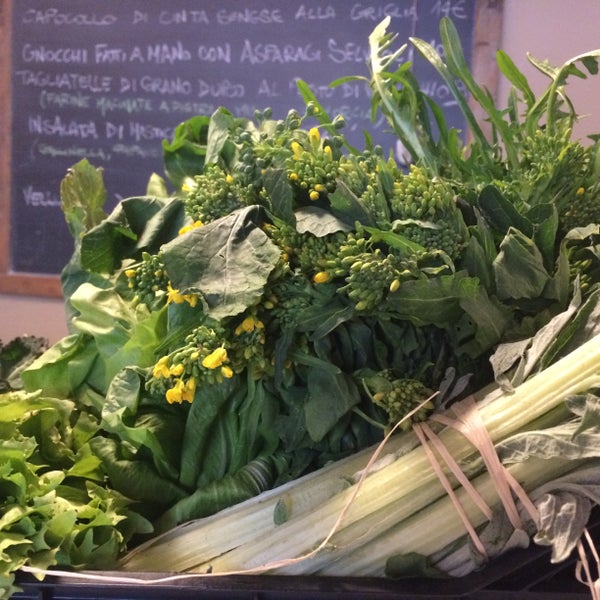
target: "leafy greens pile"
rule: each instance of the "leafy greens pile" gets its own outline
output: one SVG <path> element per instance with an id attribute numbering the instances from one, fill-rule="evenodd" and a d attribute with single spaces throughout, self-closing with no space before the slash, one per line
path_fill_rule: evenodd
<path id="1" fill-rule="evenodd" d="M 100 171 L 83 160 L 70 170 L 61 186 L 63 209 L 77 245 L 62 276 L 71 332 L 22 373 L 26 392 L 50 398 L 96 424 L 74 452 L 76 466 L 81 447 L 112 490 L 130 499 L 140 521 L 152 521 L 155 534 L 195 518 L 209 515 L 371 445 L 408 412 L 418 407 L 414 421 L 493 380 L 490 357 L 499 345 L 528 339 L 568 307 L 574 295 L 595 300 L 598 281 L 600 210 L 598 146 L 570 139 L 576 114 L 563 90 L 568 77 L 596 73 L 598 51 L 579 56 L 559 68 L 534 61 L 551 83 L 538 99 L 508 56 L 498 53 L 498 67 L 513 85 L 507 109 L 497 109 L 489 93 L 472 79 L 451 20 L 440 22 L 445 62 L 428 43 L 414 38 L 409 41 L 437 69 L 455 95 L 474 137 L 467 145 L 446 125 L 441 109 L 421 91 L 408 62 L 403 62 L 384 21 L 371 34 L 370 85 L 374 112 L 380 110 L 412 158 L 408 169 L 366 139 L 365 150 L 350 147 L 343 136 L 343 117 L 330 118 L 304 83 L 299 84 L 307 106 L 302 114 L 293 110 L 282 120 L 271 119 L 270 110 L 257 111 L 253 120 L 238 118 L 225 109 L 181 123 L 172 142 L 164 141 L 165 170 L 176 193 L 154 174 L 145 196 L 123 199 L 111 214 L 104 214 L 105 189 Z M 485 111 L 491 133 L 485 135 L 457 81 Z M 23 435 L 13 425 L 4 438 Z"/>

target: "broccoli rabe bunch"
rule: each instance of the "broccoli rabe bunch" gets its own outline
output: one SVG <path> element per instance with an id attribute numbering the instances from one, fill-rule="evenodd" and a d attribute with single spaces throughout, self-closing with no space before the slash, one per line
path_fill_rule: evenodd
<path id="1" fill-rule="evenodd" d="M 467 230 L 456 201 L 456 196 L 450 184 L 437 176 L 432 176 L 425 168 L 412 164 L 407 174 L 396 178 L 393 185 L 393 193 L 390 204 L 393 230 L 430 251 L 443 251 L 454 260 L 459 257 L 467 241 Z"/>
<path id="2" fill-rule="evenodd" d="M 239 192 L 235 185 L 233 176 L 219 165 L 215 164 L 207 164 L 202 174 L 196 176 L 185 200 L 186 211 L 193 220 L 208 223 L 225 215 L 244 205 Z"/>
<path id="3" fill-rule="evenodd" d="M 285 161 L 288 175 L 293 187 L 300 196 L 304 196 L 312 201 L 316 201 L 335 190 L 339 169 L 339 161 L 334 158 L 333 147 L 331 143 L 322 139 L 318 128 L 312 127 L 306 136 L 291 141 L 292 155 Z"/>
<path id="4" fill-rule="evenodd" d="M 433 396 L 434 392 L 430 389 L 420 380 L 406 377 L 396 379 L 390 370 L 384 370 L 375 374 L 366 376 L 363 381 L 371 396 L 373 403 L 383 409 L 387 415 L 388 419 L 387 428 L 400 423 L 400 429 L 408 430 L 414 422 L 423 421 L 430 415 L 434 408 Z M 404 418 L 411 413 L 410 419 Z"/>

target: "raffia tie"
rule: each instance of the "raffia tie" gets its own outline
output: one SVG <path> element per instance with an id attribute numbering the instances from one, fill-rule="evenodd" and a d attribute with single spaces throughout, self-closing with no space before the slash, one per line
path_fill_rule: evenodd
<path id="1" fill-rule="evenodd" d="M 592 600 L 600 600 L 600 558 L 594 544 L 589 532 L 586 528 L 583 534 L 577 545 L 579 556 L 576 566 L 576 576 L 577 580 L 586 585 L 590 589 Z M 584 541 L 586 541 L 595 563 L 596 573 L 596 578 L 594 579 L 586 552 Z"/>
<path id="2" fill-rule="evenodd" d="M 502 464 L 496 452 L 492 441 L 477 408 L 474 398 L 470 396 L 464 400 L 453 405 L 454 418 L 446 414 L 433 415 L 431 419 L 460 432 L 479 452 L 496 489 L 500 500 L 514 529 L 522 529 L 522 523 L 514 496 L 518 498 L 532 519 L 537 522 L 538 513 L 535 506 L 519 483 Z M 483 556 L 487 557 L 485 547 L 470 521 L 436 455 L 437 453 L 468 494 L 475 504 L 488 520 L 492 520 L 492 509 L 471 483 L 432 428 L 426 422 L 413 425 L 413 429 L 418 437 L 428 457 L 433 469 L 453 504 L 476 548 Z"/>

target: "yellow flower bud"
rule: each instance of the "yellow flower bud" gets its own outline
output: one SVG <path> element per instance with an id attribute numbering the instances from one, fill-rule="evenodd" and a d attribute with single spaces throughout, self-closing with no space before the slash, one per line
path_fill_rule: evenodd
<path id="1" fill-rule="evenodd" d="M 328 273 L 324 271 L 319 271 L 321 272 L 316 273 L 313 278 L 313 282 L 316 284 L 325 283 L 329 282 L 331 278 L 329 273 Z"/>
<path id="2" fill-rule="evenodd" d="M 126 277 L 131 278 L 135 277 L 136 273 L 136 269 L 126 269 L 125 272 Z"/>
<path id="3" fill-rule="evenodd" d="M 310 199 L 313 201 L 315 201 L 319 199 L 319 192 L 315 190 L 311 190 L 309 194 Z"/>
<path id="4" fill-rule="evenodd" d="M 291 144 L 293 155 L 295 159 L 299 159 L 302 155 L 304 151 L 300 143 L 294 140 Z"/>
<path id="5" fill-rule="evenodd" d="M 221 374 L 226 378 L 230 378 L 234 375 L 233 371 L 229 366 L 225 365 L 221 367 Z"/>
<path id="6" fill-rule="evenodd" d="M 319 131 L 317 127 L 314 127 L 309 130 L 309 139 L 312 147 L 315 149 L 319 148 L 321 140 L 320 132 Z"/>
<path id="7" fill-rule="evenodd" d="M 398 279 L 394 279 L 390 285 L 389 289 L 392 293 L 397 291 L 400 287 L 400 280 Z"/>

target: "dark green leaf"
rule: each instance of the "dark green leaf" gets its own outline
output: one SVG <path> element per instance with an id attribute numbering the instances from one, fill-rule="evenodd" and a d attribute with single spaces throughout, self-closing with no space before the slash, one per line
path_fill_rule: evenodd
<path id="1" fill-rule="evenodd" d="M 289 224 L 295 225 L 295 218 L 293 210 L 293 192 L 285 169 L 268 169 L 263 176 L 263 184 L 271 203 L 271 209 L 275 217 L 280 219 Z"/>
<path id="2" fill-rule="evenodd" d="M 374 226 L 375 224 L 372 216 L 360 200 L 342 180 L 337 182 L 336 189 L 332 194 L 329 194 L 329 199 L 331 206 L 332 212 L 345 222 L 348 225 L 353 227 L 356 222 L 366 225 Z"/>
<path id="3" fill-rule="evenodd" d="M 321 441 L 343 415 L 347 414 L 352 407 L 359 403 L 360 397 L 357 389 L 351 377 L 344 373 L 334 374 L 327 370 L 315 368 L 309 371 L 307 381 L 309 396 L 304 408 L 307 429 L 313 441 Z"/>
<path id="4" fill-rule="evenodd" d="M 510 227 L 514 227 L 527 235 L 533 235 L 533 227 L 529 220 L 523 216 L 505 196 L 494 185 L 486 185 L 482 190 L 478 199 L 478 205 L 484 217 L 491 227 L 502 235 L 506 233 Z"/>
<path id="5" fill-rule="evenodd" d="M 202 391 L 202 397 L 192 403 L 187 418 L 182 444 L 180 479 L 181 484 L 189 489 L 195 489 L 198 479 L 202 472 L 205 455 L 211 431 L 222 409 L 235 393 L 239 390 L 240 382 L 238 378 L 234 377 L 219 384 L 205 385 Z M 224 459 L 224 456 L 213 456 L 212 459 Z"/>
<path id="6" fill-rule="evenodd" d="M 545 203 L 535 205 L 531 210 L 527 212 L 527 217 L 530 222 L 534 224 L 533 240 L 540 251 L 544 259 L 544 264 L 549 271 L 553 268 L 555 254 L 556 240 L 559 224 L 559 218 L 557 209 L 555 204 Z"/>
<path id="7" fill-rule="evenodd" d="M 279 259 L 280 250 L 260 228 L 261 209 L 256 206 L 250 206 L 180 236 L 163 247 L 164 263 L 173 287 L 183 293 L 197 293 L 201 295 L 208 315 L 217 319 L 241 313 L 260 298 L 269 275 Z"/>
<path id="8" fill-rule="evenodd" d="M 224 158 L 227 163 L 234 152 L 230 138 L 231 132 L 236 120 L 230 111 L 220 106 L 211 116 L 208 131 L 206 155 L 205 159 L 207 163 L 218 163 L 220 158 Z"/>
<path id="9" fill-rule="evenodd" d="M 511 228 L 502 241 L 499 248 L 499 253 L 493 264 L 496 284 L 496 292 L 499 299 L 524 299 L 540 297 L 550 278 L 544 266 L 544 260 L 539 250 L 533 241 L 518 230 Z"/>
<path id="10" fill-rule="evenodd" d="M 399 289 L 388 297 L 386 305 L 401 317 L 408 319 L 417 325 L 432 324 L 443 328 L 449 326 L 462 316 L 461 300 L 477 298 L 480 282 L 475 278 L 468 277 L 464 272 L 459 272 L 453 275 L 444 275 L 428 279 L 411 280 L 402 283 Z"/>
<path id="11" fill-rule="evenodd" d="M 169 142 L 164 140 L 162 146 L 165 171 L 171 183 L 180 190 L 185 180 L 203 172 L 206 153 L 207 136 L 210 117 L 201 115 L 190 118 L 176 127 L 173 140 Z"/>
<path id="12" fill-rule="evenodd" d="M 351 229 L 346 223 L 335 216 L 329 210 L 316 206 L 306 206 L 298 208 L 295 213 L 296 221 L 296 227 L 299 233 L 310 233 L 318 237 L 323 237 L 327 235 L 341 231 L 348 231 Z"/>

